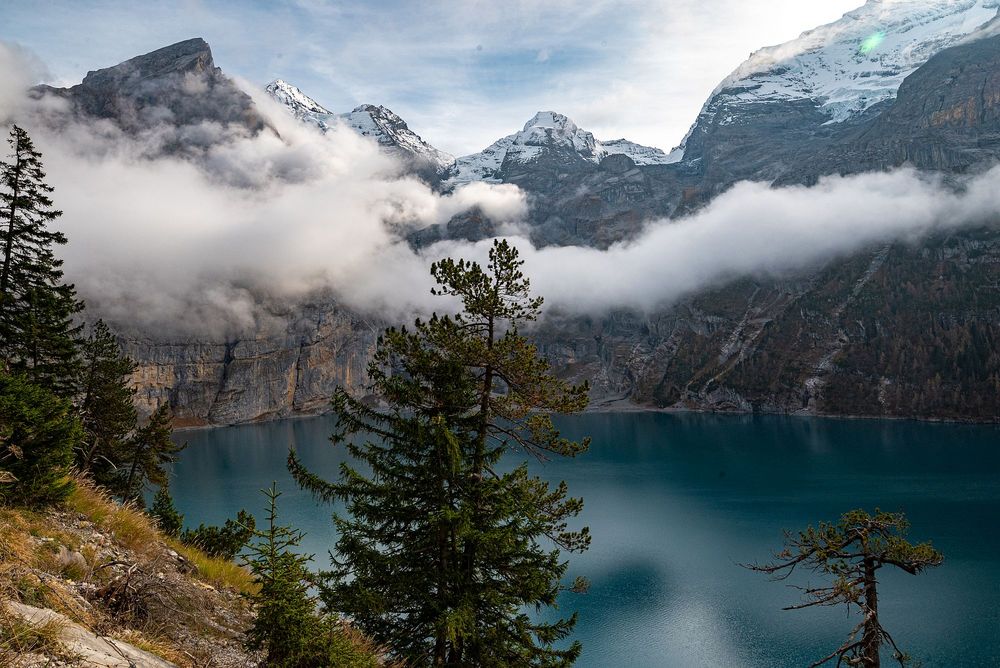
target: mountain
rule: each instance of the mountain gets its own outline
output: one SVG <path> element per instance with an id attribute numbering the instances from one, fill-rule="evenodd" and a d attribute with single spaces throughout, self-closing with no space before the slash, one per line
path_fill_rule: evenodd
<path id="1" fill-rule="evenodd" d="M 785 182 L 810 181 L 825 172 L 814 165 L 813 156 L 835 145 L 852 142 L 857 127 L 869 123 L 891 105 L 903 81 L 936 54 L 961 43 L 997 16 L 998 0 L 872 0 L 831 24 L 804 33 L 796 40 L 756 52 L 717 87 L 704 106 L 683 143 L 683 162 L 699 174 L 702 202 L 742 179 L 765 179 Z M 828 163 L 826 173 L 840 171 Z"/>
<path id="2" fill-rule="evenodd" d="M 647 147 L 622 139 L 604 143 L 597 140 L 592 133 L 581 129 L 565 115 L 550 111 L 540 111 L 533 116 L 520 131 L 499 139 L 481 152 L 458 158 L 450 174 L 449 183 L 458 184 L 472 181 L 511 182 L 527 167 L 536 167 L 572 169 L 582 164 L 595 165 L 610 154 L 627 155 L 636 165 L 669 164 L 679 158 L 655 148 Z"/>
<path id="3" fill-rule="evenodd" d="M 454 162 L 454 157 L 435 148 L 410 129 L 405 121 L 386 107 L 367 104 L 356 107 L 350 113 L 338 114 L 331 112 L 294 86 L 278 78 L 264 88 L 270 96 L 289 110 L 296 118 L 313 125 L 325 132 L 341 123 L 350 127 L 363 136 L 371 138 L 384 147 L 415 163 L 416 168 L 439 175 L 446 173 Z"/>
<path id="4" fill-rule="evenodd" d="M 666 153 L 662 149 L 641 145 L 626 139 L 620 139 L 601 141 L 601 146 L 607 155 L 623 155 L 629 157 L 636 166 L 661 165 L 672 164 L 681 160 L 684 152 L 681 148 L 674 148 L 670 153 Z"/>
<path id="5" fill-rule="evenodd" d="M 582 163 L 593 166 L 609 155 L 626 155 L 637 165 L 669 164 L 680 159 L 680 151 L 669 154 L 657 148 L 645 146 L 623 139 L 600 142 L 564 115 L 549 111 L 539 112 L 518 132 L 499 139 L 481 152 L 457 158 L 432 146 L 411 130 L 403 119 L 384 106 L 360 105 L 349 113 L 334 113 L 324 107 L 293 85 L 278 78 L 264 88 L 270 96 L 285 107 L 298 119 L 326 131 L 341 122 L 364 136 L 372 138 L 381 145 L 421 165 L 427 166 L 445 181 L 444 186 L 448 188 L 474 181 L 496 182 L 516 182 L 515 175 L 525 167 L 535 172 L 540 165 L 543 171 L 559 166 L 570 169 Z"/>
<path id="6" fill-rule="evenodd" d="M 321 123 L 323 117 L 328 117 L 334 114 L 305 94 L 299 89 L 281 79 L 277 79 L 266 85 L 265 90 L 273 99 L 287 108 L 296 117 L 303 121 Z M 325 129 L 326 125 L 319 125 Z"/>
<path id="7" fill-rule="evenodd" d="M 438 173 L 444 188 L 473 179 L 516 184 L 528 192 L 532 208 L 525 225 L 537 245 L 579 244 L 602 248 L 636 237 L 651 219 L 676 217 L 697 209 L 739 180 L 810 184 L 823 175 L 883 170 L 906 164 L 952 177 L 1000 162 L 1000 43 L 996 0 L 870 0 L 865 6 L 790 43 L 756 52 L 712 93 L 679 152 L 668 154 L 621 140 L 602 142 L 561 114 L 540 111 L 519 131 Z M 741 279 L 649 313 L 616 312 L 588 317 L 548 317 L 534 333 L 541 349 L 563 376 L 591 379 L 595 404 L 615 407 L 621 403 L 707 410 L 997 420 L 1000 390 L 1000 234 L 986 227 L 913 243 L 886 244 L 790 277 Z M 331 302 L 287 307 L 283 333 L 200 341 L 163 341 L 151 335 L 126 342 L 129 354 L 139 361 L 139 398 L 150 407 L 168 399 L 186 424 L 224 424 L 323 410 L 334 387 L 360 388 L 381 323 L 346 311 Z M 402 139 L 405 123 L 393 121 L 377 107 L 361 108 L 359 119 L 335 114 L 281 81 L 269 92 L 299 117 L 322 128 L 344 121 L 393 150 L 427 145 Z M 495 232 L 488 220 L 474 212 L 423 232 L 414 245 L 449 238 L 481 239 Z M 174 68 L 188 62 L 177 49 Z M 154 94 L 145 108 L 159 106 Z"/>
<path id="8" fill-rule="evenodd" d="M 32 91 L 36 96 L 51 95 L 68 101 L 70 115 L 113 120 L 124 131 L 135 134 L 166 124 L 178 131 L 172 139 L 175 143 L 170 149 L 183 150 L 182 128 L 215 122 L 227 130 L 255 134 L 265 129 L 267 124 L 247 95 L 215 65 L 209 45 L 202 38 L 194 38 L 168 46 L 108 68 L 89 72 L 81 83 L 69 88 L 38 86 Z M 67 119 L 57 116 L 50 121 L 57 122 Z"/>

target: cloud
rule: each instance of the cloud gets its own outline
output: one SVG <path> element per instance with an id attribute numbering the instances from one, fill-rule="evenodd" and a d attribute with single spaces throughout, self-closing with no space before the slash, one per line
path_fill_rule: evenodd
<path id="1" fill-rule="evenodd" d="M 72 241 L 61 250 L 67 275 L 87 301 L 91 318 L 99 315 L 137 332 L 166 336 L 247 334 L 282 326 L 283 316 L 303 301 L 333 294 L 357 311 L 400 316 L 421 305 L 420 298 L 399 298 L 416 285 L 429 297 L 429 280 L 403 239 L 409 231 L 443 223 L 465 210 L 477 209 L 501 225 L 515 225 L 526 214 L 526 199 L 517 187 L 473 184 L 444 197 L 405 171 L 403 164 L 345 126 L 324 134 L 297 121 L 261 93 L 251 92 L 271 128 L 252 136 L 243 126 L 204 122 L 176 125 L 164 122 L 129 135 L 108 121 L 82 121 L 62 114 L 51 116 L 46 101 L 26 113 L 24 89 L 6 88 L 1 104 L 19 109 L 39 148 L 62 215 L 57 224 Z M 22 67 L 24 54 L 8 49 L 0 53 L 0 71 Z M 184 80 L 181 94 L 197 94 L 201 82 Z"/>
<path id="2" fill-rule="evenodd" d="M 5 123 L 21 114 L 27 101 L 23 93 L 30 86 L 47 75 L 44 65 L 36 55 L 18 44 L 0 41 L 0 123 Z"/>
<path id="3" fill-rule="evenodd" d="M 262 94 L 250 91 L 274 130 L 251 136 L 239 128 L 206 123 L 177 127 L 163 124 L 133 137 L 104 122 L 62 124 L 54 131 L 41 122 L 34 130 L 63 217 L 58 223 L 71 240 L 63 250 L 67 273 L 88 301 L 90 315 L 101 315 L 140 334 L 158 337 L 222 337 L 279 331 L 304 300 L 337 299 L 355 311 L 399 321 L 444 306 L 430 294 L 429 263 L 447 255 L 484 261 L 490 244 L 446 241 L 415 252 L 404 240 L 409 231 L 448 221 L 455 214 L 475 208 L 492 218 L 522 251 L 534 288 L 554 308 L 567 313 L 597 313 L 618 308 L 658 309 L 703 289 L 743 276 L 784 275 L 889 242 L 914 242 L 934 233 L 996 222 L 1000 216 L 1000 167 L 955 186 L 911 170 L 822 179 L 818 185 L 775 189 L 764 183 L 740 183 L 697 213 L 684 219 L 652 221 L 637 239 L 602 250 L 578 247 L 534 248 L 518 231 L 528 207 L 523 193 L 513 186 L 472 183 L 446 196 L 435 193 L 374 144 L 343 127 L 324 135 L 292 118 Z M 193 152 L 181 156 L 163 151 L 181 140 L 194 144 Z M 16 65 L 6 50 L 1 69 Z"/>
<path id="4" fill-rule="evenodd" d="M 800 186 L 775 189 L 764 183 L 740 183 L 696 214 L 681 220 L 654 222 L 639 239 L 603 250 L 574 247 L 534 249 L 524 242 L 517 243 L 525 252 L 526 268 L 535 288 L 552 305 L 564 311 L 596 313 L 619 308 L 650 310 L 667 305 L 694 293 L 740 277 L 786 275 L 890 242 L 915 243 L 932 234 L 1000 222 L 1000 192 L 996 188 L 1000 173 L 1000 166 L 962 184 L 961 190 L 944 184 L 941 179 L 908 169 L 846 177 L 828 177 L 813 187 Z M 444 245 L 433 250 L 438 254 L 467 254 L 481 259 L 485 251 L 482 244 L 473 249 Z"/>

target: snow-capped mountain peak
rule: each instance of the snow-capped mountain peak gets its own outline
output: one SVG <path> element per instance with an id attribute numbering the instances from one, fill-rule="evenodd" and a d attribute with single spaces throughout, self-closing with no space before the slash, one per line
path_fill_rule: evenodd
<path id="1" fill-rule="evenodd" d="M 667 164 L 678 161 L 679 156 L 622 139 L 605 142 L 598 141 L 592 133 L 580 128 L 568 116 L 552 111 L 539 111 L 525 123 L 522 130 L 502 138 L 479 153 L 458 158 L 452 171 L 451 182 L 456 183 L 475 181 L 500 182 L 503 178 L 502 169 L 504 164 L 528 164 L 535 161 L 546 152 L 559 151 L 571 156 L 575 154 L 579 160 L 597 164 L 609 154 L 625 154 L 638 165 Z"/>
<path id="2" fill-rule="evenodd" d="M 454 162 L 454 157 L 430 145 L 408 127 L 405 121 L 386 107 L 367 104 L 359 105 L 347 114 L 334 114 L 294 86 L 279 79 L 266 86 L 265 90 L 271 97 L 284 106 L 295 116 L 303 121 L 314 125 L 325 133 L 339 124 L 345 124 L 364 136 L 369 137 L 381 145 L 400 152 L 407 157 L 428 163 L 439 173 L 449 169 Z"/>
<path id="3" fill-rule="evenodd" d="M 796 39 L 784 44 L 758 50 L 718 86 L 709 102 L 721 96 L 737 102 L 757 102 L 813 99 L 833 123 L 847 120 L 880 102 L 894 98 L 902 81 L 937 52 L 958 43 L 997 16 L 1000 0 L 869 0 L 865 5 L 846 14 L 839 20 L 806 32 Z"/>
<path id="4" fill-rule="evenodd" d="M 328 115 L 332 113 L 313 99 L 306 95 L 298 88 L 279 78 L 266 85 L 265 90 L 271 97 L 291 110 L 297 115 L 304 113 Z"/>
<path id="5" fill-rule="evenodd" d="M 566 132 L 571 134 L 577 132 L 578 128 L 574 122 L 564 115 L 550 111 L 538 111 L 524 126 L 522 131 L 528 131 L 532 128 L 551 128 L 562 132 Z"/>

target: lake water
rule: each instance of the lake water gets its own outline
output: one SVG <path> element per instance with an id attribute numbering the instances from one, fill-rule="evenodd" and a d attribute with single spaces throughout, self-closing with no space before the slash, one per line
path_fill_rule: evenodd
<path id="1" fill-rule="evenodd" d="M 592 450 L 573 461 L 556 461 L 534 468 L 543 478 L 568 481 L 572 493 L 586 500 L 582 519 L 594 534 L 591 551 L 571 559 L 570 576 L 583 575 L 592 580 L 589 594 L 564 596 L 563 611 L 580 611 L 576 635 L 584 644 L 582 667 L 800 667 L 827 654 L 840 644 L 853 624 L 843 608 L 783 612 L 780 607 L 800 601 L 797 592 L 737 564 L 765 560 L 781 545 L 783 529 L 798 529 L 857 507 L 904 511 L 912 522 L 912 540 L 930 539 L 947 557 L 944 566 L 917 577 L 883 571 L 880 589 L 882 620 L 902 648 L 928 666 L 1000 666 L 1000 427 L 880 421 L 632 413 L 583 415 L 559 421 L 569 436 L 593 435 Z M 284 466 L 288 445 L 294 444 L 308 466 L 332 479 L 343 454 L 326 440 L 333 422 L 328 417 L 178 433 L 189 445 L 175 471 L 171 490 L 188 523 L 217 523 L 244 507 L 260 513 L 263 501 L 258 491 L 276 480 L 283 491 L 280 508 L 284 520 L 307 532 L 305 548 L 323 562 L 334 541 L 329 509 L 296 488 Z"/>

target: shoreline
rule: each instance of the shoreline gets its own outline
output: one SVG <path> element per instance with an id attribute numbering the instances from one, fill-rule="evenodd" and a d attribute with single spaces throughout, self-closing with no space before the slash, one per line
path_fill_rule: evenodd
<path id="1" fill-rule="evenodd" d="M 861 421 L 878 421 L 911 422 L 925 424 L 988 426 L 1000 427 L 1000 415 L 991 420 L 910 416 L 891 416 L 840 414 L 809 412 L 764 412 L 725 410 L 677 406 L 660 407 L 633 403 L 626 398 L 602 401 L 589 406 L 580 414 L 624 414 L 633 413 L 694 414 L 739 417 L 781 417 L 807 419 L 827 419 Z M 226 424 L 218 423 L 184 425 L 173 427 L 176 433 L 261 424 L 290 420 L 298 420 L 323 417 L 330 414 L 330 410 L 321 412 L 299 413 Z"/>

